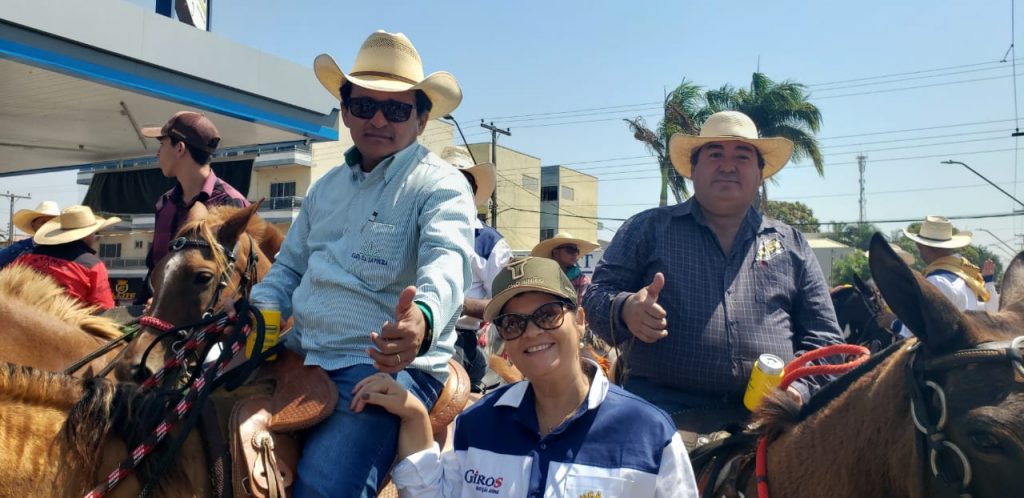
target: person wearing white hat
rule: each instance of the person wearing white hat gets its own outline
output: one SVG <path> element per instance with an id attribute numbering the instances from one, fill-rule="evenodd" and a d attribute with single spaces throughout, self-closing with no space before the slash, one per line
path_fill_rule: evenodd
<path id="1" fill-rule="evenodd" d="M 90 207 L 79 205 L 66 207 L 57 217 L 52 218 L 36 230 L 33 237 L 36 246 L 32 251 L 19 256 L 12 264 L 28 266 L 53 278 L 66 289 L 66 293 L 85 304 L 104 309 L 114 308 L 113 296 L 109 283 L 107 269 L 92 248 L 97 232 L 121 221 L 119 217 L 104 218 L 94 215 Z"/>
<path id="2" fill-rule="evenodd" d="M 429 408 L 434 405 L 448 375 L 447 362 L 452 356 L 456 337 L 453 329 L 471 283 L 470 256 L 473 252 L 474 200 L 469 184 L 458 170 L 416 142 L 429 120 L 452 113 L 463 97 L 455 77 L 444 71 L 424 76 L 423 64 L 412 42 L 403 34 L 378 31 L 368 37 L 357 53 L 350 72 L 343 72 L 331 56 L 322 53 L 314 61 L 314 73 L 326 90 L 340 101 L 341 117 L 355 145 L 344 154 L 345 163 L 328 171 L 310 189 L 270 271 L 252 291 L 252 299 L 278 302 L 284 319 L 292 315 L 295 324 L 284 345 L 305 355 L 305 364 L 322 367 L 337 385 L 340 401 L 332 415 L 307 433 L 292 496 L 376 496 L 396 454 L 399 419 L 383 410 L 351 411 L 352 386 L 376 372 L 389 373 Z"/>
<path id="3" fill-rule="evenodd" d="M 984 263 L 983 268 L 979 268 L 959 254 L 957 250 L 970 244 L 973 234 L 968 231 L 956 231 L 949 219 L 941 216 L 928 215 L 915 233 L 904 228 L 904 235 L 916 243 L 922 259 L 927 266 L 921 271 L 926 279 L 934 285 L 960 310 L 998 311 L 999 295 L 994 284 L 994 264 L 990 259 Z"/>
<path id="4" fill-rule="evenodd" d="M 60 214 L 58 204 L 52 201 L 43 201 L 34 209 L 22 209 L 14 213 L 12 220 L 13 225 L 28 235 L 34 235 L 36 231 L 48 221 Z M 22 254 L 29 252 L 36 246 L 31 236 L 9 245 L 6 249 L 0 250 L 0 269 L 4 268 Z M 13 239 L 13 233 L 10 238 Z"/>
<path id="5" fill-rule="evenodd" d="M 466 369 L 470 379 L 472 392 L 484 392 L 483 380 L 488 368 L 487 354 L 478 344 L 484 310 L 492 297 L 491 286 L 494 278 L 511 259 L 511 248 L 499 232 L 476 217 L 473 218 L 475 240 L 474 251 L 470 256 L 472 283 L 466 294 L 462 314 L 456 323 L 457 342 L 455 348 L 455 356 Z M 477 207 L 486 206 L 496 185 L 496 167 L 490 163 L 477 164 L 465 147 L 446 146 L 441 153 L 441 158 L 458 168 L 472 188 Z"/>
<path id="6" fill-rule="evenodd" d="M 579 259 L 597 249 L 599 245 L 589 241 L 575 237 L 570 232 L 558 232 L 552 238 L 541 241 L 531 250 L 531 256 L 552 259 L 558 263 L 573 284 L 577 294 L 582 301 L 590 284 L 590 278 L 584 274 L 578 264 Z"/>
<path id="7" fill-rule="evenodd" d="M 825 279 L 808 242 L 798 230 L 758 213 L 753 206 L 761 183 L 781 170 L 792 154 L 793 143 L 785 138 L 762 138 L 751 118 L 739 112 L 727 111 L 710 115 L 697 136 L 675 133 L 669 144 L 671 160 L 677 171 L 692 181 L 694 195 L 684 203 L 645 211 L 629 219 L 618 231 L 598 264 L 583 303 L 592 328 L 603 339 L 613 345 L 633 344 L 624 349 L 629 374 L 624 386 L 671 413 L 687 412 L 676 420 L 689 434 L 717 431 L 723 423 L 747 419 L 742 400 L 755 360 L 766 352 L 789 362 L 799 353 L 843 342 Z M 820 385 L 815 379 L 794 382 L 790 394 L 805 401 Z"/>

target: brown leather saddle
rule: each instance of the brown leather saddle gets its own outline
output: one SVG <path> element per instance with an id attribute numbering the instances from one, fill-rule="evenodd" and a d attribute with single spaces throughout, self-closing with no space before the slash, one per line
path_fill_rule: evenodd
<path id="1" fill-rule="evenodd" d="M 295 477 L 295 472 L 301 451 L 301 431 L 311 428 L 325 419 L 334 411 L 338 401 L 337 386 L 320 367 L 303 365 L 303 357 L 289 351 L 283 351 L 277 360 L 262 366 L 251 383 L 235 391 L 245 391 L 239 395 L 230 395 L 232 407 L 227 425 L 229 429 L 232 467 L 232 488 L 235 497 L 280 498 L 286 497 Z M 471 390 L 468 375 L 459 363 L 449 360 L 449 377 L 430 414 L 434 438 L 443 446 L 447 427 L 466 405 Z"/>

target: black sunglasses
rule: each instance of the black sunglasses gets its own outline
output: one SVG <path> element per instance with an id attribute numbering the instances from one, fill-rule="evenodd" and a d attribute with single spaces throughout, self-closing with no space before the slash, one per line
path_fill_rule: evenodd
<path id="1" fill-rule="evenodd" d="M 574 245 L 561 245 L 563 246 L 556 247 L 555 250 L 560 250 L 565 251 L 571 254 L 579 254 L 580 250 L 578 246 Z"/>
<path id="2" fill-rule="evenodd" d="M 560 327 L 564 321 L 565 311 L 575 310 L 576 306 L 564 301 L 553 301 L 540 306 L 528 315 L 511 313 L 503 314 L 496 317 L 493 322 L 501 338 L 506 341 L 511 341 L 517 339 L 525 333 L 528 323 L 532 322 L 543 330 L 551 330 Z"/>
<path id="3" fill-rule="evenodd" d="M 378 110 L 382 111 L 386 120 L 393 123 L 399 123 L 407 121 L 410 117 L 414 106 L 411 104 L 400 102 L 395 100 L 379 101 L 369 97 L 353 97 L 348 100 L 347 107 L 350 113 L 354 116 L 361 119 L 372 119 L 376 114 Z"/>

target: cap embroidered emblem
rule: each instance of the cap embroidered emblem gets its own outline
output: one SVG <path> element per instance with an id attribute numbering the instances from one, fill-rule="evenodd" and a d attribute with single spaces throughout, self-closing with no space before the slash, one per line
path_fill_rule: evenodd
<path id="1" fill-rule="evenodd" d="M 524 265 L 529 261 L 529 257 L 521 260 L 512 262 L 507 265 L 507 268 L 511 271 L 511 275 L 513 280 L 517 280 L 521 278 L 525 275 L 525 270 Z"/>

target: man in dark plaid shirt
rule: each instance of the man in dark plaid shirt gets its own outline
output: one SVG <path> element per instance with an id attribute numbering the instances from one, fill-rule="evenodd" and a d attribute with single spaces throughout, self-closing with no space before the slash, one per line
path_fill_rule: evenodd
<path id="1" fill-rule="evenodd" d="M 735 414 L 736 421 L 746 417 L 741 401 L 755 360 L 763 353 L 775 354 L 787 362 L 803 352 L 842 341 L 825 280 L 806 239 L 798 230 L 759 214 L 752 206 L 762 181 L 779 171 L 789 159 L 794 144 L 785 138 L 760 138 L 753 122 L 744 114 L 728 111 L 710 116 L 698 136 L 675 134 L 670 143 L 671 160 L 679 173 L 693 181 L 694 196 L 683 204 L 648 210 L 632 217 L 618 231 L 596 269 L 584 303 L 590 325 L 601 338 L 622 346 L 628 373 L 624 386 L 673 414 L 684 424 L 689 413 L 717 411 Z M 790 387 L 793 396 L 805 400 L 820 386 L 813 380 L 803 380 Z M 718 428 L 705 426 L 689 430 L 704 432 Z"/>

